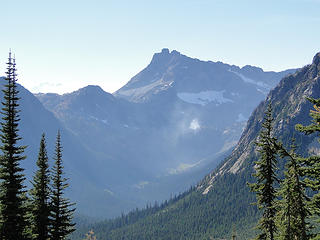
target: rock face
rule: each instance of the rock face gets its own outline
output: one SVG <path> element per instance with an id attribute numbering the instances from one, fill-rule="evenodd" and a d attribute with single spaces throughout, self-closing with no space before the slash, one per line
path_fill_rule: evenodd
<path id="1" fill-rule="evenodd" d="M 265 94 L 279 82 L 282 77 L 293 71 L 275 72 L 265 72 L 260 68 L 249 66 L 241 68 L 219 62 L 206 62 L 190 58 L 177 52 L 163 49 L 161 53 L 156 53 L 147 67 L 130 80 L 127 84 L 112 95 L 105 92 L 98 86 L 88 86 L 72 93 L 62 95 L 52 94 L 37 94 L 38 98 L 47 109 L 51 111 L 64 127 L 78 139 L 87 151 L 94 156 L 89 176 L 97 182 L 96 191 L 103 195 L 109 195 L 110 199 L 122 199 L 127 208 L 117 208 L 118 213 L 156 200 L 160 201 L 168 198 L 171 193 L 181 192 L 198 181 L 218 164 L 222 155 L 230 150 L 237 142 L 248 118 L 256 105 L 265 98 Z M 100 212 L 104 216 L 109 216 L 104 212 Z"/>
<path id="2" fill-rule="evenodd" d="M 266 100 L 257 107 L 249 119 L 246 127 L 240 139 L 231 155 L 217 171 L 213 175 L 215 176 L 230 172 L 234 174 L 239 174 L 247 168 L 249 163 L 252 167 L 253 161 L 256 157 L 254 142 L 261 128 L 261 122 L 263 118 L 265 109 L 269 102 L 273 105 L 275 120 L 274 128 L 276 132 L 276 135 L 281 136 L 282 141 L 286 143 L 295 135 L 297 136 L 301 149 L 306 149 L 301 152 L 306 153 L 311 146 L 314 147 L 314 141 L 315 135 L 307 137 L 296 132 L 294 126 L 299 123 L 306 124 L 310 123 L 309 112 L 312 106 L 306 98 L 308 97 L 319 98 L 320 96 L 320 60 L 320 53 L 315 55 L 315 56 L 311 65 L 306 66 L 295 73 L 286 77 L 280 82 L 278 86 L 269 93 Z"/>

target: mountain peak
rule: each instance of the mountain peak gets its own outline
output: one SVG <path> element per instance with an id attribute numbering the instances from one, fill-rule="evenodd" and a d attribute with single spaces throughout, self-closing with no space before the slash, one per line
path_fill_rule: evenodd
<path id="1" fill-rule="evenodd" d="M 318 65 L 320 64 L 320 52 L 319 52 L 314 56 L 313 60 L 313 64 Z"/>
<path id="2" fill-rule="evenodd" d="M 85 93 L 89 94 L 96 93 L 105 93 L 105 92 L 100 86 L 96 85 L 88 85 L 88 86 L 81 88 L 75 92 L 81 93 Z"/>
<path id="3" fill-rule="evenodd" d="M 81 88 L 80 89 L 69 94 L 64 95 L 67 96 L 73 96 L 84 97 L 88 97 L 88 95 L 90 99 L 94 98 L 105 97 L 111 100 L 113 100 L 113 95 L 109 93 L 104 91 L 100 86 L 96 85 L 88 85 L 88 86 Z"/>
<path id="4" fill-rule="evenodd" d="M 163 48 L 161 52 L 161 54 L 170 54 L 169 49 L 167 48 Z"/>
<path id="5" fill-rule="evenodd" d="M 171 51 L 167 48 L 164 48 L 162 49 L 160 54 L 165 55 L 180 55 L 180 52 L 176 51 L 177 50 L 173 50 L 170 52 Z"/>
<path id="6" fill-rule="evenodd" d="M 240 69 L 246 72 L 255 72 L 253 71 L 259 72 L 263 72 L 263 69 L 258 67 L 249 65 L 246 65 L 244 66 Z"/>
<path id="7" fill-rule="evenodd" d="M 181 56 L 180 52 L 179 52 L 175 50 L 170 51 L 168 48 L 163 48 L 161 52 L 159 53 L 155 53 L 153 56 L 151 63 L 155 63 L 156 64 L 160 63 L 167 62 L 171 59 Z"/>

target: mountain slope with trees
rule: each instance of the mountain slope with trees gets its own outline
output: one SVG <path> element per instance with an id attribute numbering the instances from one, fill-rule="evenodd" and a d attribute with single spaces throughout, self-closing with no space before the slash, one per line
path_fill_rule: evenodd
<path id="1" fill-rule="evenodd" d="M 312 64 L 306 66 L 296 72 L 282 79 L 275 89 L 271 90 L 266 99 L 254 110 L 238 143 L 230 156 L 200 182 L 195 189 L 192 189 L 168 204 L 164 204 L 160 209 L 150 208 L 127 215 L 120 218 L 92 225 L 82 229 L 85 233 L 88 228 L 92 228 L 98 239 L 150 239 L 151 235 L 153 239 L 210 239 L 210 237 L 230 237 L 234 230 L 241 239 L 245 239 L 254 234 L 253 226 L 256 224 L 259 214 L 255 206 L 251 205 L 255 200 L 254 194 L 250 192 L 247 183 L 255 181 L 253 177 L 255 162 L 258 158 L 258 152 L 255 144 L 268 103 L 273 107 L 274 126 L 275 135 L 287 147 L 290 143 L 291 138 L 295 136 L 298 147 L 297 152 L 305 157 L 310 151 L 319 152 L 319 144 L 316 140 L 316 134 L 307 136 L 296 131 L 294 126 L 299 123 L 307 126 L 311 120 L 309 113 L 313 107 L 305 97 L 320 98 L 320 52 L 314 56 Z M 284 169 L 285 161 L 278 162 L 279 172 Z M 74 235 L 74 239 L 81 235 L 80 231 Z"/>

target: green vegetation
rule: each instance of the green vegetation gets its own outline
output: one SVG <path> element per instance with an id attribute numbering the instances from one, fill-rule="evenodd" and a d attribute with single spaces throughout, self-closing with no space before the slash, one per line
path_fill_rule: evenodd
<path id="1" fill-rule="evenodd" d="M 281 239 L 285 240 L 298 239 L 304 240 L 311 239 L 315 236 L 315 239 L 319 239 L 320 235 L 319 230 L 313 231 L 311 217 L 318 218 L 320 211 L 320 191 L 320 156 L 316 154 L 304 158 L 297 154 L 296 145 L 292 144 L 290 152 L 286 150 L 281 143 L 275 142 L 273 136 L 265 134 L 266 130 L 262 130 L 259 135 L 261 140 L 268 139 L 264 142 L 271 142 L 274 147 L 273 156 L 279 153 L 281 157 L 287 159 L 284 175 L 284 180 L 282 181 L 280 190 L 273 190 L 273 200 L 278 191 L 279 200 L 271 202 L 265 208 L 269 208 L 273 210 L 273 215 L 269 214 L 266 218 L 263 213 L 262 224 L 265 220 L 275 223 L 277 220 L 277 225 L 274 224 L 273 232 L 276 233 L 276 238 L 271 234 L 269 235 L 265 234 L 266 227 L 258 225 L 262 233 L 258 234 L 257 239 Z M 259 166 L 267 161 L 265 161 L 267 154 L 267 149 L 260 143 L 261 150 L 260 161 L 256 161 L 256 173 L 254 175 L 257 179 L 258 183 L 253 185 L 252 189 L 257 192 L 258 204 L 264 199 L 270 195 L 268 192 L 263 192 L 264 188 L 261 187 L 261 180 L 267 184 L 268 169 L 263 169 Z M 314 104 L 314 110 L 310 110 L 310 115 L 313 119 L 313 123 L 307 126 L 300 124 L 296 124 L 296 129 L 308 135 L 314 133 L 320 133 L 320 99 L 307 98 Z M 268 124 L 271 114 L 270 107 L 266 113 L 265 122 L 262 126 L 268 131 Z M 309 190 L 309 194 L 306 194 L 306 189 Z M 276 175 L 273 179 L 277 179 Z M 277 218 L 275 216 L 276 212 Z"/>
<path id="2" fill-rule="evenodd" d="M 37 163 L 38 169 L 35 175 L 32 183 L 33 187 L 30 192 L 31 197 L 30 201 L 31 201 L 30 209 L 31 207 L 31 226 L 33 239 L 39 239 L 37 240 L 45 239 L 49 239 L 50 215 L 50 204 L 49 199 L 51 191 L 50 186 L 50 173 L 49 169 L 48 158 L 46 148 L 45 135 L 43 134 L 40 142 L 40 146 Z"/>
<path id="3" fill-rule="evenodd" d="M 302 170 L 302 175 L 304 178 L 304 183 L 306 187 L 312 190 L 314 194 L 312 196 L 310 205 L 311 213 L 317 216 L 319 223 L 320 209 L 320 158 L 319 154 L 313 153 L 310 156 L 302 160 L 303 167 Z M 314 104 L 314 110 L 309 111 L 312 118 L 312 124 L 305 126 L 301 124 L 296 125 L 296 129 L 306 134 L 307 135 L 315 133 L 319 134 L 318 135 L 318 141 L 320 144 L 319 132 L 320 134 L 320 99 L 308 98 L 309 101 Z M 316 239 L 320 239 L 320 234 L 319 231 L 316 235 Z"/>
<path id="4" fill-rule="evenodd" d="M 64 191 L 68 186 L 67 179 L 63 177 L 62 153 L 60 136 L 60 132 L 58 132 L 56 143 L 55 154 L 55 164 L 53 168 L 53 179 L 51 201 L 51 216 L 52 220 L 51 221 L 52 225 L 51 232 L 51 238 L 49 239 L 56 240 L 63 240 L 71 233 L 75 230 L 74 227 L 75 224 L 72 223 L 72 217 L 75 210 L 74 208 L 69 208 L 74 205 L 67 199 L 63 197 Z"/>
<path id="5" fill-rule="evenodd" d="M 258 201 L 258 206 L 264 210 L 260 223 L 257 226 L 260 231 L 255 239 L 281 239 L 286 240 L 295 239 L 308 240 L 312 235 L 311 228 L 307 223 L 307 218 L 311 216 L 307 204 L 309 199 L 306 194 L 302 178 L 302 165 L 308 162 L 296 153 L 296 147 L 293 143 L 289 152 L 283 147 L 282 143 L 277 141 L 273 136 L 272 121 L 273 121 L 271 107 L 270 104 L 265 114 L 264 122 L 259 135 L 258 150 L 260 154 L 259 161 L 256 161 L 256 171 L 253 175 L 258 183 L 250 184 L 251 189 L 256 192 Z M 277 154 L 284 158 L 288 159 L 286 166 L 285 165 L 284 179 L 281 184 L 280 190 L 273 187 L 275 182 L 280 178 L 275 174 L 277 166 L 276 161 Z M 277 195 L 280 200 L 275 201 Z"/>
<path id="6" fill-rule="evenodd" d="M 304 162 L 303 175 L 306 177 L 304 181 L 307 187 L 315 191 L 315 193 L 312 198 L 312 203 L 311 207 L 314 214 L 320 215 L 320 156 L 316 154 L 312 154 L 312 155 L 304 159 L 303 164 Z M 320 99 L 309 98 L 309 101 L 313 103 L 315 110 L 311 110 L 310 115 L 313 119 L 313 123 L 307 126 L 304 126 L 299 123 L 296 127 L 297 130 L 302 132 L 307 135 L 315 133 L 320 133 Z M 318 142 L 320 143 L 320 138 L 318 138 Z"/>
<path id="7" fill-rule="evenodd" d="M 25 238 L 25 234 L 24 231 L 27 224 L 26 217 L 27 207 L 26 209 L 25 187 L 23 183 L 25 179 L 23 172 L 24 169 L 20 167 L 20 161 L 26 158 L 23 154 L 25 146 L 19 146 L 17 142 L 21 139 L 18 134 L 19 113 L 18 106 L 18 92 L 16 88 L 16 65 L 15 60 L 11 58 L 11 54 L 10 52 L 7 66 L 7 74 L 5 87 L 3 91 L 4 97 L 2 112 L 1 133 L 1 140 L 2 144 L 0 148 L 2 152 L 0 163 L 0 177 L 1 181 L 0 190 L 0 215 L 1 219 L 0 230 L 0 235 L 1 239 L 11 240 L 14 239 L 20 240 Z"/>
<path id="8" fill-rule="evenodd" d="M 302 171 L 301 162 L 302 158 L 296 153 L 296 147 L 293 142 L 293 144 L 289 153 L 281 144 L 280 148 L 281 158 L 288 158 L 285 170 L 285 177 L 281 184 L 281 188 L 278 193 L 280 198 L 283 198 L 278 201 L 277 209 L 278 227 L 279 239 L 287 240 L 292 239 L 309 239 L 311 235 L 310 231 L 312 228 L 307 222 L 307 221 L 311 214 L 307 206 L 309 199 L 305 192 L 305 188 L 301 176 L 301 169 Z"/>
<path id="9" fill-rule="evenodd" d="M 277 139 L 273 135 L 273 126 L 272 109 L 270 103 L 265 114 L 264 121 L 262 124 L 262 129 L 260 132 L 257 143 L 258 151 L 260 154 L 259 160 L 255 162 L 255 166 L 256 172 L 252 175 L 257 179 L 256 183 L 249 184 L 251 191 L 256 192 L 257 198 L 257 206 L 264 211 L 257 227 L 261 232 L 257 237 L 257 239 L 269 239 L 273 240 L 276 230 L 275 218 L 276 212 L 275 202 L 276 198 L 276 193 L 275 184 L 279 181 L 276 175 L 277 164 L 277 160 L 278 144 Z"/>
<path id="10" fill-rule="evenodd" d="M 0 136 L 2 144 L 0 147 L 2 153 L 0 157 L 0 240 L 25 240 L 29 239 L 40 240 L 62 240 L 66 239 L 68 235 L 74 231 L 72 220 L 74 209 L 70 209 L 71 205 L 68 199 L 63 197 L 64 190 L 68 185 L 65 178 L 62 177 L 62 168 L 60 132 L 58 134 L 56 148 L 53 182 L 51 186 L 49 167 L 44 134 L 41 139 L 39 153 L 37 163 L 38 169 L 34 176 L 29 199 L 24 184 L 24 169 L 20 167 L 20 161 L 26 158 L 23 154 L 26 147 L 18 144 L 20 138 L 18 132 L 19 119 L 18 100 L 19 100 L 16 81 L 16 63 L 9 52 L 6 82 L 3 92 L 4 96 L 2 111 L 1 133 Z"/>
<path id="11" fill-rule="evenodd" d="M 195 188 L 191 188 L 186 192 L 177 196 L 162 204 L 151 207 L 149 206 L 142 210 L 136 210 L 113 220 L 109 220 L 96 224 L 88 224 L 78 228 L 76 232 L 72 235 L 72 239 L 83 239 L 86 233 L 92 229 L 95 233 L 97 239 L 106 239 L 110 240 L 123 239 L 195 239 L 205 239 L 218 238 L 222 236 L 226 236 L 231 237 L 231 230 L 233 225 L 237 231 L 237 235 L 241 239 L 246 239 L 252 235 L 252 230 L 248 232 L 243 226 L 253 226 L 255 221 L 258 218 L 257 207 L 249 204 L 254 201 L 254 195 L 249 192 L 246 183 L 247 177 L 240 178 L 232 174 L 228 174 L 217 180 L 215 187 L 208 194 L 204 195 Z M 239 207 L 242 211 L 237 211 Z M 233 186 L 228 188 L 225 186 Z"/>

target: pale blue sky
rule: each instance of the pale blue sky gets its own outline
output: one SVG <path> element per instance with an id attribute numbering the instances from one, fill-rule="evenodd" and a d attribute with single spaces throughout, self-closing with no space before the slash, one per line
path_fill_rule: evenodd
<path id="1" fill-rule="evenodd" d="M 18 0 L 12 1 L 0 0 L 0 75 L 4 75 L 6 58 L 10 47 L 16 55 L 19 73 L 19 82 L 33 92 L 69 92 L 90 84 L 100 85 L 105 91 L 113 92 L 122 86 L 149 63 L 153 54 L 164 48 L 174 49 L 188 56 L 204 60 L 220 61 L 241 66 L 248 64 L 261 67 L 266 70 L 280 71 L 289 68 L 301 67 L 311 62 L 316 52 L 320 51 L 320 0 L 173 0 L 154 1 L 150 0 L 110 0 L 100 1 L 62 0 L 48 1 Z"/>

